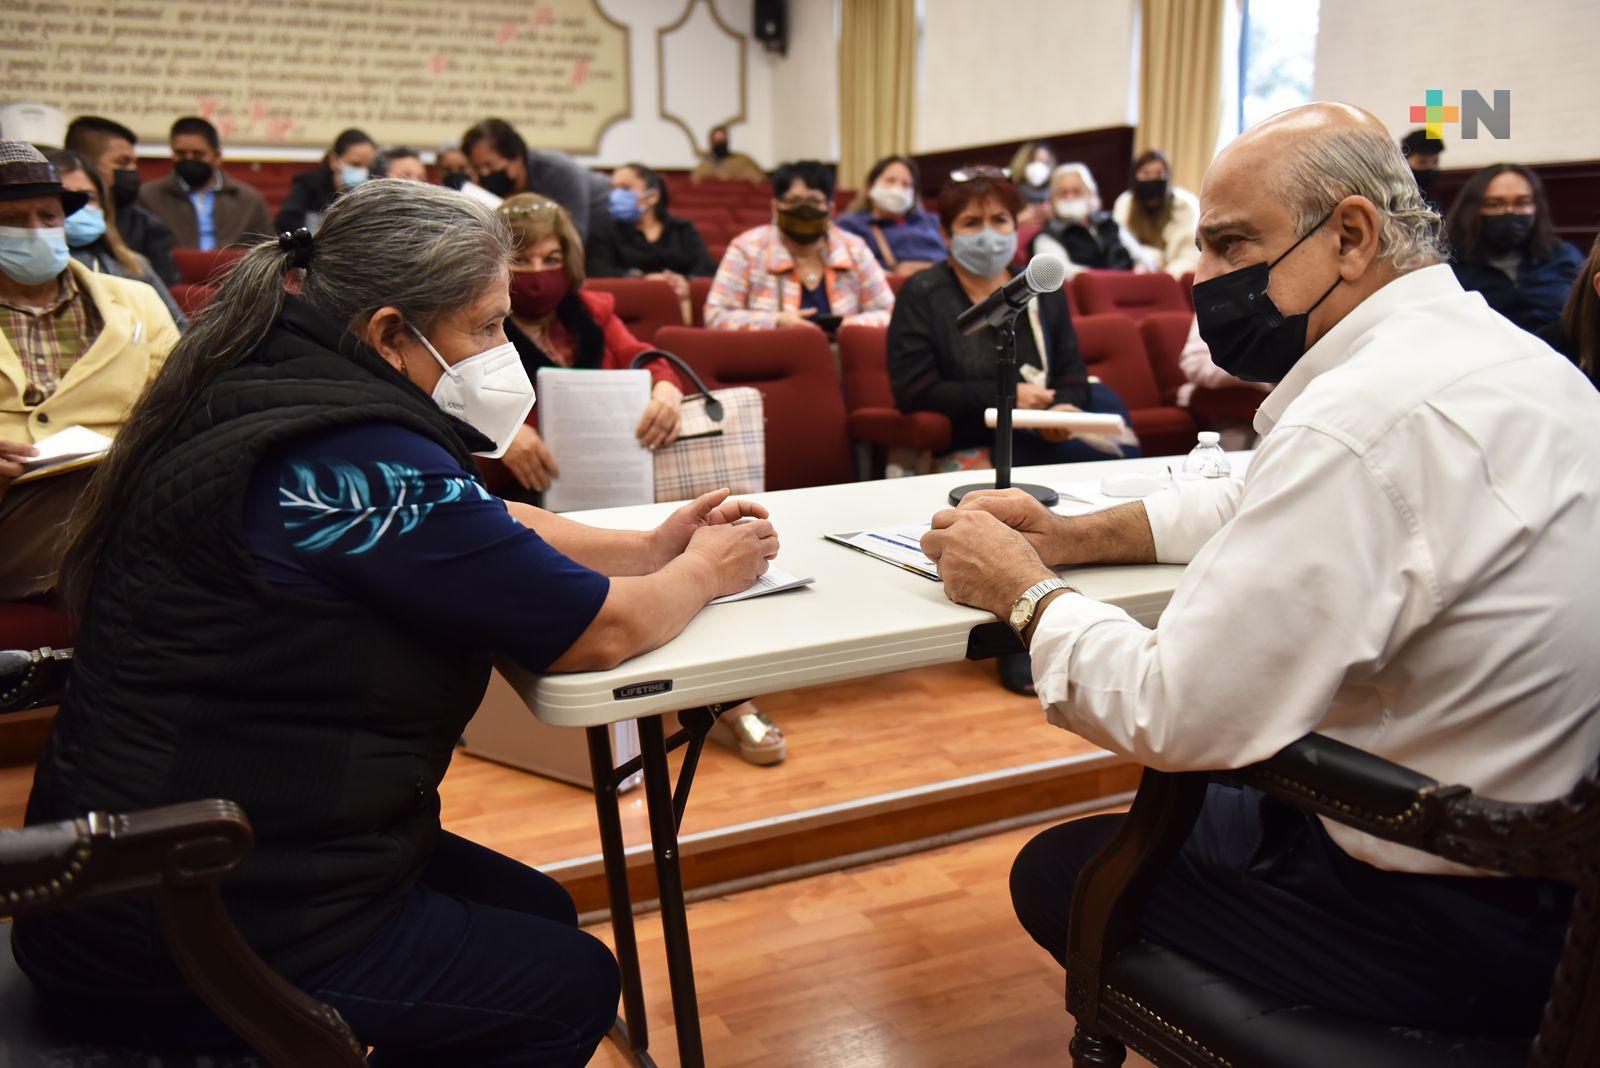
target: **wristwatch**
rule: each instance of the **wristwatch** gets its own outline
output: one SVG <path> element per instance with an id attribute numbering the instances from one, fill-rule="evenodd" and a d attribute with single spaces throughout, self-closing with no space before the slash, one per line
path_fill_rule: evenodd
<path id="1" fill-rule="evenodd" d="M 1024 592 L 1013 605 L 1008 620 L 1009 625 L 1021 640 L 1025 640 L 1025 632 L 1032 621 L 1039 602 L 1049 593 L 1060 590 L 1072 590 L 1069 584 L 1057 577 L 1039 582 Z"/>

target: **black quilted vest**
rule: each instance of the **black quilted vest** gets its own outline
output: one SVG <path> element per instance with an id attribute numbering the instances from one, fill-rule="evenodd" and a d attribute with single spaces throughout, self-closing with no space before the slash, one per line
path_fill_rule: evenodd
<path id="1" fill-rule="evenodd" d="M 205 389 L 147 469 L 103 552 L 79 637 L 73 677 L 35 781 L 26 819 L 31 825 L 97 810 L 119 812 L 214 796 L 240 802 L 256 830 L 254 856 L 223 888 L 231 912 L 247 940 L 274 966 L 293 977 L 360 947 L 391 914 L 428 858 L 439 833 L 438 787 L 462 729 L 482 698 L 490 671 L 490 653 L 405 627 L 359 604 L 306 601 L 277 593 L 257 575 L 242 533 L 243 500 L 252 470 L 268 450 L 315 431 L 358 422 L 398 424 L 431 437 L 476 475 L 469 449 L 490 447 L 486 438 L 451 417 L 328 316 L 293 298 L 259 352 Z M 181 987 L 148 906 L 117 903 L 17 923 L 16 948 L 26 970 L 47 990 L 167 995 Z"/>

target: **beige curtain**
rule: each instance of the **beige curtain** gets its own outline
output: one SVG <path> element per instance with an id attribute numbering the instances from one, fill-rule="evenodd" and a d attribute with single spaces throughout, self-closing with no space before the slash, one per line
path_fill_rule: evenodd
<path id="1" fill-rule="evenodd" d="M 1135 153 L 1152 148 L 1164 150 L 1172 163 L 1172 183 L 1197 192 L 1218 140 L 1222 115 L 1225 7 L 1235 0 L 1142 0 L 1142 50 L 1140 84 L 1140 116 Z"/>
<path id="2" fill-rule="evenodd" d="M 839 51 L 840 126 L 841 156 L 837 183 L 842 187 L 859 188 L 872 164 L 887 154 L 907 154 L 912 150 L 916 83 L 916 0 L 842 0 Z"/>

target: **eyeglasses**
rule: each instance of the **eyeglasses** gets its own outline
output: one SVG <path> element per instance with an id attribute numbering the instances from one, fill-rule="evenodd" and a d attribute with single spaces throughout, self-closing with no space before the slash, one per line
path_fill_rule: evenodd
<path id="1" fill-rule="evenodd" d="M 1530 197 L 1523 197 L 1513 200 L 1485 199 L 1482 203 L 1482 211 L 1486 214 L 1504 214 L 1508 213 L 1523 214 L 1533 214 L 1536 210 L 1536 204 L 1534 199 Z"/>
<path id="2" fill-rule="evenodd" d="M 959 184 L 984 179 L 999 179 L 1010 180 L 1011 175 L 1008 168 L 986 165 L 970 165 L 950 172 L 949 179 L 952 184 Z"/>

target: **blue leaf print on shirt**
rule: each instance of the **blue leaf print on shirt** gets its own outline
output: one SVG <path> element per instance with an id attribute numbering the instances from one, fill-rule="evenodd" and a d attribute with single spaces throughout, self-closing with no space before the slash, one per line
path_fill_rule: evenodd
<path id="1" fill-rule="evenodd" d="M 324 459 L 308 463 L 291 463 L 280 481 L 279 505 L 296 549 L 312 553 L 337 549 L 350 556 L 367 553 L 387 535 L 401 536 L 417 529 L 436 506 L 468 499 L 490 500 L 489 495 L 475 479 L 452 476 L 425 478 L 419 469 L 407 464 L 379 461 L 359 466 L 342 460 Z"/>

